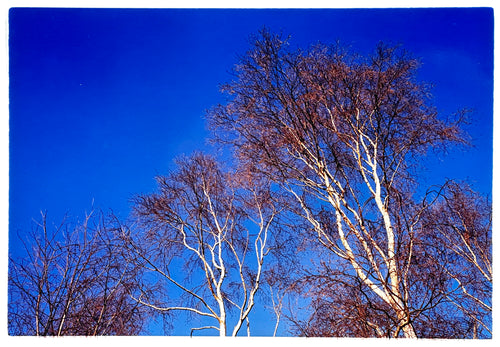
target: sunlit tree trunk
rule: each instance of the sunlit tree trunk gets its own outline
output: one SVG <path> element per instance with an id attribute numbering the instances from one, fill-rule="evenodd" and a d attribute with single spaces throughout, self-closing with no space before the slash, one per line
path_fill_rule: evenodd
<path id="1" fill-rule="evenodd" d="M 146 236 L 133 239 L 131 230 L 124 231 L 123 237 L 130 250 L 130 255 L 136 263 L 146 262 L 149 269 L 164 285 L 147 290 L 148 284 L 143 285 L 143 290 L 132 295 L 141 304 L 159 312 L 185 311 L 215 320 L 217 324 L 191 328 L 191 333 L 207 329 L 216 329 L 220 336 L 237 335 L 245 321 L 249 328 L 249 315 L 255 304 L 255 297 L 260 288 L 260 281 L 263 271 L 264 258 L 270 251 L 269 234 L 279 210 L 269 190 L 269 182 L 244 172 L 224 172 L 219 167 L 219 163 L 211 156 L 196 152 L 193 156 L 178 161 L 178 168 L 167 176 L 158 177 L 160 194 L 141 196 L 136 199 L 135 214 L 139 219 L 140 229 Z M 161 291 L 173 286 L 182 291 L 185 297 L 174 298 L 169 302 L 154 303 Z M 170 262 L 176 259 L 193 271 L 184 279 L 177 278 L 171 273 Z M 230 309 L 236 316 L 235 326 L 228 327 L 228 313 Z M 255 264 L 249 262 L 253 252 Z M 199 282 L 199 277 L 205 278 L 203 282 Z M 165 245 L 158 248 L 157 244 Z"/>
<path id="2" fill-rule="evenodd" d="M 320 245 L 349 263 L 361 282 L 390 307 L 391 336 L 417 337 L 411 317 L 421 315 L 420 309 L 413 306 L 406 279 L 401 277 L 411 266 L 414 216 L 405 211 L 398 210 L 398 199 L 411 197 L 416 185 L 411 169 L 414 163 L 410 160 L 434 146 L 465 142 L 458 124 L 443 122 L 429 103 L 427 85 L 415 82 L 414 75 L 418 62 L 396 49 L 380 44 L 372 56 L 364 58 L 347 52 L 338 46 L 317 45 L 307 51 L 293 51 L 286 40 L 263 29 L 253 48 L 236 67 L 236 79 L 224 87 L 231 97 L 229 102 L 211 110 L 209 117 L 214 134 L 221 143 L 233 145 L 241 164 L 253 167 L 266 173 L 295 197 L 302 211 L 298 213 L 310 223 Z M 333 213 L 335 226 L 323 224 L 317 217 L 322 213 Z M 409 223 L 395 225 L 394 219 L 401 215 Z M 434 298 L 434 294 L 427 296 L 417 294 L 419 298 Z"/>

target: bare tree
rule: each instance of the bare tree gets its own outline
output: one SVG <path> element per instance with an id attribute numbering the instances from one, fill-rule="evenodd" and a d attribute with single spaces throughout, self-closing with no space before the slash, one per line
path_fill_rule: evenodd
<path id="1" fill-rule="evenodd" d="M 492 214 L 491 203 L 472 189 L 467 183 L 459 183 L 451 181 L 446 183 L 438 193 L 437 202 L 428 209 L 424 215 L 422 228 L 423 234 L 421 243 L 428 250 L 426 254 L 435 267 L 446 274 L 446 287 L 442 290 L 447 300 L 460 312 L 456 315 L 463 315 L 469 323 L 471 334 L 467 337 L 491 337 L 492 301 L 492 241 L 491 230 Z"/>
<path id="2" fill-rule="evenodd" d="M 218 141 L 232 145 L 241 164 L 256 167 L 280 184 L 300 204 L 302 217 L 310 223 L 317 242 L 334 255 L 351 265 L 352 276 L 387 306 L 392 320 L 391 336 L 418 337 L 413 321 L 426 308 L 435 304 L 439 295 L 410 276 L 416 265 L 412 263 L 415 229 L 419 224 L 424 207 L 420 208 L 414 197 L 418 184 L 415 169 L 421 156 L 431 149 L 446 148 L 447 144 L 465 143 L 465 136 L 458 127 L 464 113 L 458 113 L 454 121 L 441 120 L 429 102 L 429 87 L 416 81 L 415 74 L 418 62 L 400 49 L 379 45 L 373 55 L 365 58 L 348 52 L 337 46 L 329 47 L 318 44 L 307 51 L 290 49 L 289 41 L 265 31 L 254 42 L 254 46 L 236 67 L 234 81 L 223 88 L 231 97 L 230 101 L 213 109 L 208 116 Z M 325 214 L 329 216 L 327 223 L 320 217 Z M 426 290 L 418 294 L 417 288 Z"/>
<path id="3" fill-rule="evenodd" d="M 247 334 L 250 335 L 249 314 L 254 306 L 257 293 L 260 289 L 265 256 L 270 252 L 271 237 L 270 232 L 279 210 L 272 198 L 269 182 L 244 172 L 230 173 L 223 172 L 213 157 L 198 153 L 191 157 L 178 160 L 176 170 L 168 175 L 157 177 L 159 193 L 139 196 L 135 200 L 134 214 L 138 217 L 140 229 L 124 232 L 124 236 L 136 263 L 142 265 L 149 272 L 134 297 L 137 302 L 159 312 L 188 312 L 201 319 L 200 326 L 193 326 L 190 332 L 207 329 L 216 329 L 222 337 L 229 333 L 235 337 L 245 323 L 247 327 Z"/>
<path id="4" fill-rule="evenodd" d="M 9 270 L 9 334 L 14 335 L 58 336 L 69 335 L 135 335 L 141 332 L 145 317 L 140 308 L 128 295 L 131 284 L 131 278 L 134 274 L 129 265 L 116 258 L 120 247 L 113 235 L 113 226 L 110 220 L 106 220 L 102 214 L 92 212 L 86 216 L 81 225 L 73 225 L 66 218 L 57 228 L 52 228 L 48 225 L 47 214 L 42 214 L 41 222 L 37 224 L 31 233 L 22 238 L 25 245 L 26 256 L 22 258 L 10 259 Z"/>

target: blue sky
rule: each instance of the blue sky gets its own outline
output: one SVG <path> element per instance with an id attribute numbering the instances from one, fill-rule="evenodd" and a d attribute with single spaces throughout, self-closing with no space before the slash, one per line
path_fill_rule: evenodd
<path id="1" fill-rule="evenodd" d="M 12 8 L 9 14 L 10 145 L 9 250 L 16 255 L 19 244 L 15 234 L 30 229 L 32 219 L 38 219 L 43 209 L 56 224 L 66 212 L 80 217 L 93 206 L 106 210 L 111 209 L 124 219 L 129 212 L 130 197 L 155 190 L 154 176 L 166 173 L 175 157 L 199 149 L 207 149 L 204 116 L 206 110 L 225 99 L 218 91 L 221 84 L 231 79 L 230 69 L 249 47 L 248 38 L 264 26 L 291 35 L 292 44 L 305 47 L 318 41 L 329 43 L 338 40 L 362 53 L 370 52 L 379 41 L 400 44 L 423 62 L 418 78 L 434 83 L 434 103 L 444 116 L 464 107 L 473 109 L 471 124 L 468 128 L 475 146 L 466 152 L 453 152 L 441 161 L 431 158 L 423 174 L 427 183 L 442 183 L 445 177 L 471 180 L 475 188 L 486 194 L 491 194 L 493 114 L 493 10 L 477 9 L 269 10 L 69 9 L 44 9 Z"/>

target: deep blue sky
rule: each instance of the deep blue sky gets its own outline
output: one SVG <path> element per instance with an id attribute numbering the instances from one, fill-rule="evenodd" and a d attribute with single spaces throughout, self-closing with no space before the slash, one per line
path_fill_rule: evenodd
<path id="1" fill-rule="evenodd" d="M 14 233 L 30 229 L 32 218 L 39 219 L 40 210 L 47 210 L 53 222 L 58 223 L 65 212 L 80 216 L 93 205 L 106 210 L 110 208 L 123 218 L 129 213 L 129 200 L 134 194 L 152 192 L 155 188 L 154 175 L 165 174 L 176 156 L 206 147 L 205 110 L 222 101 L 219 85 L 231 79 L 229 71 L 249 47 L 247 38 L 265 26 L 292 36 L 292 44 L 305 47 L 318 41 L 329 43 L 338 40 L 363 53 L 370 52 L 379 41 L 401 44 L 423 62 L 418 78 L 435 83 L 434 104 L 446 115 L 466 106 L 474 110 L 470 131 L 475 146 L 466 153 L 452 153 L 442 162 L 430 162 L 426 173 L 427 183 L 442 183 L 444 178 L 469 178 L 480 192 L 491 193 L 492 163 L 493 63 L 493 11 L 489 9 L 264 10 L 194 10 L 44 9 L 13 8 L 9 16 L 10 105 L 10 203 L 9 207 L 10 249 L 15 254 L 19 244 Z"/>

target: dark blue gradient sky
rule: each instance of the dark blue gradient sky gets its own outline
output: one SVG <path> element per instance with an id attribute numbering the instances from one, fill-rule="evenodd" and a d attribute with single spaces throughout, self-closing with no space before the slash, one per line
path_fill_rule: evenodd
<path id="1" fill-rule="evenodd" d="M 473 110 L 469 131 L 475 146 L 466 152 L 452 152 L 443 159 L 429 158 L 422 176 L 425 184 L 442 183 L 445 178 L 469 179 L 475 188 L 486 194 L 491 194 L 492 166 L 493 77 L 493 10 L 484 8 L 470 9 L 274 10 L 194 10 L 47 9 L 12 8 L 9 15 L 10 110 L 10 200 L 9 207 L 10 251 L 15 254 L 20 245 L 16 235 L 31 228 L 31 220 L 39 218 L 41 210 L 46 211 L 53 222 L 58 223 L 66 212 L 80 217 L 93 206 L 111 210 L 124 219 L 129 212 L 130 198 L 136 194 L 150 192 L 155 189 L 154 175 L 166 173 L 176 156 L 207 148 L 204 115 L 206 110 L 225 99 L 218 91 L 221 84 L 231 79 L 230 69 L 249 47 L 248 38 L 264 26 L 291 35 L 291 44 L 304 47 L 319 41 L 330 43 L 338 40 L 361 53 L 371 52 L 379 41 L 400 44 L 423 62 L 418 78 L 434 83 L 434 103 L 444 116 L 465 107 Z"/>

